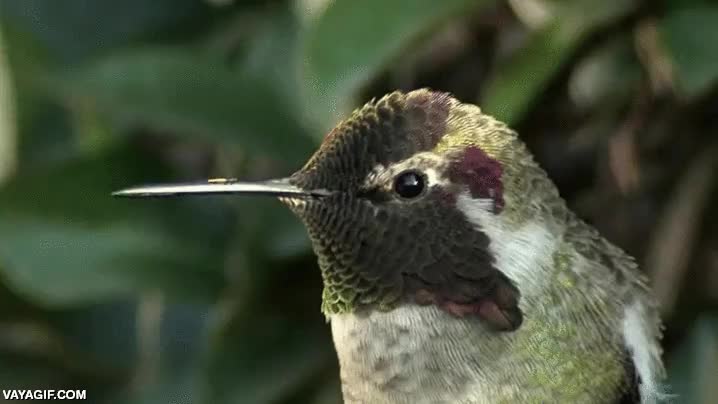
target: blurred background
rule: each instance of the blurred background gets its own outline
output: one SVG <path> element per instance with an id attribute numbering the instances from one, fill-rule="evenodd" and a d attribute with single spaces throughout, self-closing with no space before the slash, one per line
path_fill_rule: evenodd
<path id="1" fill-rule="evenodd" d="M 718 218 L 718 2 L 695 0 L 554 1 L 550 0 L 343 0 L 245 1 L 219 0 L 0 0 L 0 387 L 5 388 L 87 388 L 89 403 L 340 403 L 338 370 L 327 324 L 320 312 L 321 278 L 302 226 L 278 201 L 233 198 L 133 201 L 111 199 L 110 191 L 137 184 L 222 177 L 262 179 L 286 175 L 299 168 L 329 129 L 359 104 L 393 90 L 427 87 L 452 92 L 462 101 L 474 103 L 516 128 L 575 211 L 639 260 L 655 287 L 666 323 L 664 344 L 671 385 L 682 403 L 709 403 L 718 395 Z"/>

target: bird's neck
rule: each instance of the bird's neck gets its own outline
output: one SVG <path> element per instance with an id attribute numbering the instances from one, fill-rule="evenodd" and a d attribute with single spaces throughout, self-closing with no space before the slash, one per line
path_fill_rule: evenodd
<path id="1" fill-rule="evenodd" d="M 476 317 L 457 318 L 434 306 L 404 305 L 387 312 L 375 311 L 337 314 L 330 317 L 335 345 L 340 363 L 344 397 L 347 403 L 390 403 L 576 402 L 611 402 L 622 390 L 626 371 L 622 364 L 620 324 L 609 324 L 609 312 L 621 308 L 607 306 L 603 294 L 583 291 L 577 276 L 588 263 L 540 226 L 527 225 L 525 229 L 499 240 L 495 250 L 498 266 L 522 288 L 521 308 L 525 319 L 521 327 L 512 333 L 491 331 Z M 607 313 L 597 314 L 596 309 Z"/>
<path id="2" fill-rule="evenodd" d="M 511 333 L 497 333 L 486 328 L 476 318 L 458 319 L 433 306 L 405 305 L 388 312 L 332 314 L 331 327 L 341 369 L 342 389 L 346 403 L 417 403 L 578 402 L 611 402 L 621 390 L 626 371 L 621 365 L 620 355 L 603 334 L 589 331 L 575 324 L 567 324 L 558 312 L 556 317 L 542 317 L 530 310 L 521 329 Z"/>

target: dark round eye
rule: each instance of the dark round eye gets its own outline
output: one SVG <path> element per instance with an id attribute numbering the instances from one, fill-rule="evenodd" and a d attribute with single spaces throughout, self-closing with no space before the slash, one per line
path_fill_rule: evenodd
<path id="1" fill-rule="evenodd" d="M 400 197 L 408 199 L 417 197 L 417 196 L 421 195 L 425 187 L 425 180 L 423 175 L 414 171 L 407 171 L 399 174 L 395 179 L 394 186 L 394 190 Z"/>

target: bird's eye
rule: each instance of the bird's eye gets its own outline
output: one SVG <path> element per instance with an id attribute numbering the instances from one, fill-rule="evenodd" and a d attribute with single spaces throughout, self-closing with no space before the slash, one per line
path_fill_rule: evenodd
<path id="1" fill-rule="evenodd" d="M 403 198 L 408 199 L 419 197 L 423 192 L 425 187 L 425 179 L 423 175 L 414 171 L 406 171 L 401 173 L 395 178 L 394 185 L 394 192 Z"/>

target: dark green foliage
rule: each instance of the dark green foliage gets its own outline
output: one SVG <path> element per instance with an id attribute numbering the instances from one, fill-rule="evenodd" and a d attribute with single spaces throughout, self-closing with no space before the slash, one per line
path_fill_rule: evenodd
<path id="1" fill-rule="evenodd" d="M 718 5 L 706 0 L 564 1 L 543 0 L 495 1 L 335 1 L 65 0 L 0 0 L 0 387 L 5 388 L 87 388 L 90 403 L 339 403 L 338 372 L 328 328 L 321 313 L 321 276 L 301 222 L 277 201 L 224 198 L 133 201 L 111 199 L 108 193 L 124 186 L 221 176 L 254 179 L 282 177 L 298 169 L 329 130 L 355 106 L 396 89 L 408 90 L 428 86 L 453 93 L 464 102 L 475 102 L 516 128 L 574 209 L 612 240 L 636 256 L 658 291 L 667 325 L 665 345 L 671 379 L 681 402 L 711 402 L 718 345 L 715 316 L 718 299 L 717 149 Z"/>

